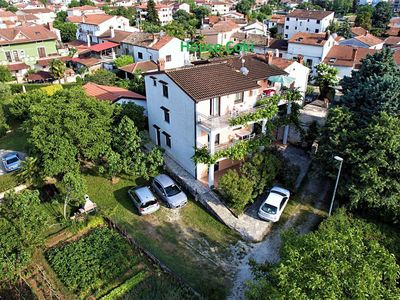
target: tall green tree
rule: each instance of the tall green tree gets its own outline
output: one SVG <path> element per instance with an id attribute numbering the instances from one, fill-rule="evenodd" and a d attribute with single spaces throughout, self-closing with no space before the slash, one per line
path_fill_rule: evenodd
<path id="1" fill-rule="evenodd" d="M 59 29 L 60 31 L 62 42 L 67 43 L 65 42 L 70 42 L 76 40 L 76 33 L 78 28 L 76 24 L 67 22 L 68 23 L 60 23 L 56 26 L 55 24 L 55 28 Z"/>
<path id="2" fill-rule="evenodd" d="M 32 153 L 37 156 L 41 167 L 45 176 L 55 176 L 62 175 L 68 172 L 76 172 L 79 170 L 80 162 L 84 160 L 96 160 L 109 149 L 111 141 L 111 127 L 113 111 L 113 107 L 108 103 L 102 102 L 87 96 L 80 87 L 78 87 L 59 91 L 50 97 L 44 98 L 40 103 L 32 105 L 30 109 L 29 119 L 25 123 L 29 136 L 28 141 L 32 149 Z"/>
<path id="3" fill-rule="evenodd" d="M 246 15 L 250 15 L 249 14 L 252 8 L 255 4 L 255 0 L 240 0 L 236 6 L 236 9 L 237 11 Z"/>
<path id="4" fill-rule="evenodd" d="M 133 121 L 135 126 L 138 130 L 138 131 L 142 131 L 146 129 L 147 125 L 147 121 L 145 116 L 144 113 L 144 107 L 141 106 L 131 102 L 130 103 L 122 104 L 117 104 L 115 105 L 114 114 L 114 124 L 119 124 L 124 116 L 126 116 L 131 120 Z"/>
<path id="5" fill-rule="evenodd" d="M 146 20 L 151 23 L 157 25 L 161 24 L 160 23 L 157 11 L 155 7 L 155 3 L 154 0 L 149 0 L 147 3 L 147 11 Z"/>
<path id="6" fill-rule="evenodd" d="M 257 280 L 248 285 L 246 295 L 248 300 L 257 299 L 385 299 L 396 299 L 400 297 L 400 291 L 398 284 L 400 269 L 393 254 L 387 249 L 378 228 L 373 224 L 347 216 L 345 212 L 341 210 L 321 224 L 318 230 L 304 235 L 291 231 L 284 235 L 282 248 L 280 252 L 280 261 L 277 265 L 266 264 L 260 265 L 253 263 L 253 270 Z"/>
<path id="7" fill-rule="evenodd" d="M 67 172 L 63 177 L 61 184 L 63 188 L 64 192 L 64 196 L 63 215 L 65 220 L 67 220 L 67 206 L 72 202 L 79 204 L 83 202 L 83 196 L 87 190 L 86 184 L 84 179 L 80 173 L 76 172 Z"/>
<path id="8" fill-rule="evenodd" d="M 186 30 L 185 26 L 177 21 L 173 20 L 173 21 L 163 27 L 163 28 L 169 36 L 173 36 L 182 40 L 184 40 L 190 33 Z M 193 30 L 192 34 L 194 32 Z"/>
<path id="9" fill-rule="evenodd" d="M 359 6 L 356 13 L 355 25 L 358 26 L 362 27 L 367 30 L 371 30 L 372 26 L 372 16 L 374 12 L 374 8 L 372 6 L 368 5 L 362 5 L 364 6 Z"/>
<path id="10" fill-rule="evenodd" d="M 195 15 L 198 21 L 198 29 L 203 23 L 203 19 L 208 16 L 211 15 L 211 11 L 208 7 L 204 6 L 196 6 L 193 10 L 193 12 Z"/>
<path id="11" fill-rule="evenodd" d="M 118 78 L 117 78 L 116 74 L 112 72 L 105 69 L 101 69 L 97 70 L 91 74 L 87 74 L 84 79 L 84 83 L 91 82 L 102 85 L 115 86 L 117 83 Z"/>
<path id="12" fill-rule="evenodd" d="M 44 242 L 44 236 L 47 225 L 47 218 L 44 210 L 40 206 L 39 191 L 26 191 L 18 194 L 6 194 L 0 206 L 0 264 L 1 268 L 0 277 L 0 281 L 13 281 L 20 278 L 24 269 L 31 261 L 33 253 L 36 249 L 42 246 Z"/>
<path id="13" fill-rule="evenodd" d="M 320 91 L 320 98 L 323 99 L 327 97 L 330 90 L 331 89 L 339 82 L 338 73 L 338 69 L 335 68 L 328 65 L 324 63 L 320 63 L 320 64 L 316 66 L 316 70 L 317 74 L 315 79 L 316 83 L 319 87 Z"/>
<path id="14" fill-rule="evenodd" d="M 61 78 L 64 78 L 65 74 L 66 66 L 64 62 L 58 59 L 55 59 L 51 60 L 49 68 L 50 73 L 54 79 L 57 79 L 61 85 Z"/>
<path id="15" fill-rule="evenodd" d="M 10 71 L 7 67 L 7 66 L 0 65 L 0 82 L 8 82 L 13 80 L 12 75 Z"/>
<path id="16" fill-rule="evenodd" d="M 381 1 L 375 6 L 375 9 L 372 16 L 372 23 L 375 28 L 386 29 L 387 25 L 392 17 L 393 15 L 393 8 L 392 6 L 389 2 Z"/>

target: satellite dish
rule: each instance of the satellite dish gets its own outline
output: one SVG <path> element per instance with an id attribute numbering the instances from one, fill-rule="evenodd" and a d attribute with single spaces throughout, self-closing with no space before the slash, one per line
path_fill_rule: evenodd
<path id="1" fill-rule="evenodd" d="M 246 67 L 245 67 L 244 66 L 240 68 L 240 72 L 244 75 L 248 75 L 249 71 Z"/>

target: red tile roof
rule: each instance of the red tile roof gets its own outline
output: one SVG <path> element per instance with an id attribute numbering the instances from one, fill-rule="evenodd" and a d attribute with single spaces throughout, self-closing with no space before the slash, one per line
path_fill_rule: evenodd
<path id="1" fill-rule="evenodd" d="M 150 61 L 142 61 L 135 63 L 123 66 L 119 68 L 120 70 L 133 74 L 134 72 L 139 70 L 144 73 L 145 72 L 153 71 L 157 70 L 157 64 L 152 61 L 148 60 Z"/>
<path id="2" fill-rule="evenodd" d="M 149 47 L 155 50 L 159 50 L 170 42 L 174 37 L 169 36 L 165 35 L 158 39 L 156 43 Z"/>
<path id="3" fill-rule="evenodd" d="M 7 65 L 7 68 L 11 71 L 17 71 L 31 68 L 26 64 L 24 63 L 13 63 L 15 64 L 11 64 Z"/>
<path id="4" fill-rule="evenodd" d="M 289 43 L 294 43 L 308 45 L 319 46 L 323 46 L 326 42 L 327 41 L 326 37 L 326 33 L 307 33 L 299 32 L 295 34 L 294 34 L 290 40 L 289 39 Z"/>
<path id="5" fill-rule="evenodd" d="M 128 90 L 123 88 L 118 87 L 101 85 L 90 82 L 83 86 L 84 89 L 87 95 L 91 96 L 104 101 L 110 101 L 112 104 L 122 98 L 136 99 L 141 100 L 146 100 L 146 97 L 137 93 Z"/>
<path id="6" fill-rule="evenodd" d="M 105 14 L 91 14 L 93 15 L 82 16 L 81 19 L 80 23 L 95 25 L 98 25 L 103 23 L 104 22 L 109 20 L 115 16 L 113 16 Z"/>
<path id="7" fill-rule="evenodd" d="M 107 41 L 109 42 L 106 42 L 94 45 L 90 47 L 89 46 L 89 50 L 96 52 L 100 52 L 109 49 L 114 48 L 119 46 L 119 44 L 111 42 Z"/>
<path id="8" fill-rule="evenodd" d="M 45 67 L 49 66 L 50 62 L 55 59 L 58 60 L 60 60 L 64 62 L 71 59 L 71 57 L 54 57 L 50 58 L 47 58 L 38 60 L 36 63 L 37 65 L 41 65 L 39 66 Z"/>
<path id="9" fill-rule="evenodd" d="M 31 14 L 48 13 L 53 13 L 54 11 L 48 8 L 33 8 L 31 9 L 21 9 L 20 11 L 26 14 Z"/>
<path id="10" fill-rule="evenodd" d="M 394 59 L 396 63 L 396 64 L 400 66 L 400 49 L 396 51 L 395 51 L 393 55 Z"/>
<path id="11" fill-rule="evenodd" d="M 321 20 L 330 15 L 335 13 L 332 11 L 312 10 L 306 10 L 296 9 L 288 14 L 287 17 L 293 17 L 305 19 L 312 19 Z"/>
<path id="12" fill-rule="evenodd" d="M 49 72 L 43 71 L 38 71 L 38 72 L 30 74 L 27 75 L 27 80 L 30 81 L 45 81 L 53 79 Z"/>
<path id="13" fill-rule="evenodd" d="M 336 45 L 331 48 L 323 62 L 332 66 L 352 67 L 358 70 L 361 65 L 361 60 L 365 58 L 368 54 L 372 54 L 376 51 L 372 49 L 362 48 L 353 48 L 352 46 L 342 45 Z"/>
<path id="14" fill-rule="evenodd" d="M 371 34 L 367 31 L 364 35 L 360 35 L 353 38 L 369 46 L 374 46 L 382 43 L 384 42 L 380 39 Z"/>
<path id="15" fill-rule="evenodd" d="M 94 57 L 90 57 L 86 58 L 72 58 L 71 61 L 75 63 L 77 63 L 83 65 L 87 67 L 90 67 L 101 63 L 101 59 L 93 58 Z"/>
<path id="16" fill-rule="evenodd" d="M 389 37 L 385 39 L 384 44 L 388 46 L 395 46 L 400 45 L 400 36 L 389 36 Z"/>
<path id="17" fill-rule="evenodd" d="M 365 35 L 368 31 L 361 27 L 353 27 L 352 26 L 351 31 L 355 36 Z"/>
<path id="18" fill-rule="evenodd" d="M 4 29 L 0 29 L 0 45 L 16 44 L 29 43 L 38 41 L 49 40 L 57 40 L 56 34 L 48 29 L 41 25 L 35 25 L 37 26 L 25 27 L 27 26 L 11 28 Z"/>
<path id="19" fill-rule="evenodd" d="M 400 28 L 392 27 L 390 28 L 386 31 L 387 36 L 388 35 L 393 36 L 400 36 Z"/>

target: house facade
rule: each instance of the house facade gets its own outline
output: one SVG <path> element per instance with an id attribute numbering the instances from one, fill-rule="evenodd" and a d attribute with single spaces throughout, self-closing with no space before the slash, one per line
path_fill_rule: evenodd
<path id="1" fill-rule="evenodd" d="M 255 106 L 258 99 L 260 85 L 253 79 L 237 71 L 225 62 L 221 62 L 171 70 L 162 70 L 146 74 L 145 79 L 148 114 L 150 136 L 153 142 L 163 148 L 167 154 L 171 157 L 194 177 L 211 186 L 215 184 L 214 180 L 217 173 L 240 163 L 226 157 L 219 158 L 215 164 L 196 164 L 192 158 L 195 153 L 195 148 L 204 148 L 212 155 L 221 150 L 232 146 L 237 142 L 256 138 L 253 132 L 253 122 L 231 127 L 229 120 L 243 113 L 252 112 L 260 108 Z M 266 120 L 256 120 L 263 123 L 262 131 L 265 130 Z"/>
<path id="2" fill-rule="evenodd" d="M 283 35 L 284 39 L 291 39 L 294 34 L 299 33 L 320 33 L 325 32 L 330 24 L 334 18 L 334 12 L 330 11 L 326 11 L 306 10 L 296 9 L 288 14 L 285 19 Z"/>
<path id="3" fill-rule="evenodd" d="M 24 63 L 31 66 L 34 66 L 38 59 L 58 55 L 57 44 L 57 38 L 56 34 L 50 31 L 43 26 L 37 25 L 38 26 L 24 27 L 19 27 L 4 29 L 0 29 L 0 63 L 4 65 L 15 63 Z"/>

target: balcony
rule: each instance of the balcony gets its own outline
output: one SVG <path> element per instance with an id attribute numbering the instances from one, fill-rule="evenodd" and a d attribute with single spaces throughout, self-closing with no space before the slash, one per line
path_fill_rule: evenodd
<path id="1" fill-rule="evenodd" d="M 214 152 L 217 152 L 221 150 L 225 150 L 226 149 L 233 146 L 240 141 L 251 140 L 253 140 L 258 138 L 262 135 L 257 135 L 250 130 L 246 128 L 244 128 L 239 130 L 233 131 L 232 136 L 229 140 L 228 142 L 215 144 L 214 148 Z M 206 147 L 208 148 L 208 143 L 205 143 L 197 142 L 197 148 L 201 148 Z"/>
<path id="2" fill-rule="evenodd" d="M 260 109 L 262 109 L 266 106 L 258 106 L 248 109 L 239 109 L 237 108 L 233 110 L 227 114 L 220 116 L 207 116 L 203 114 L 199 113 L 197 115 L 197 124 L 201 126 L 208 131 L 216 131 L 230 127 L 229 120 L 232 118 L 239 117 L 239 116 L 255 112 Z"/>

